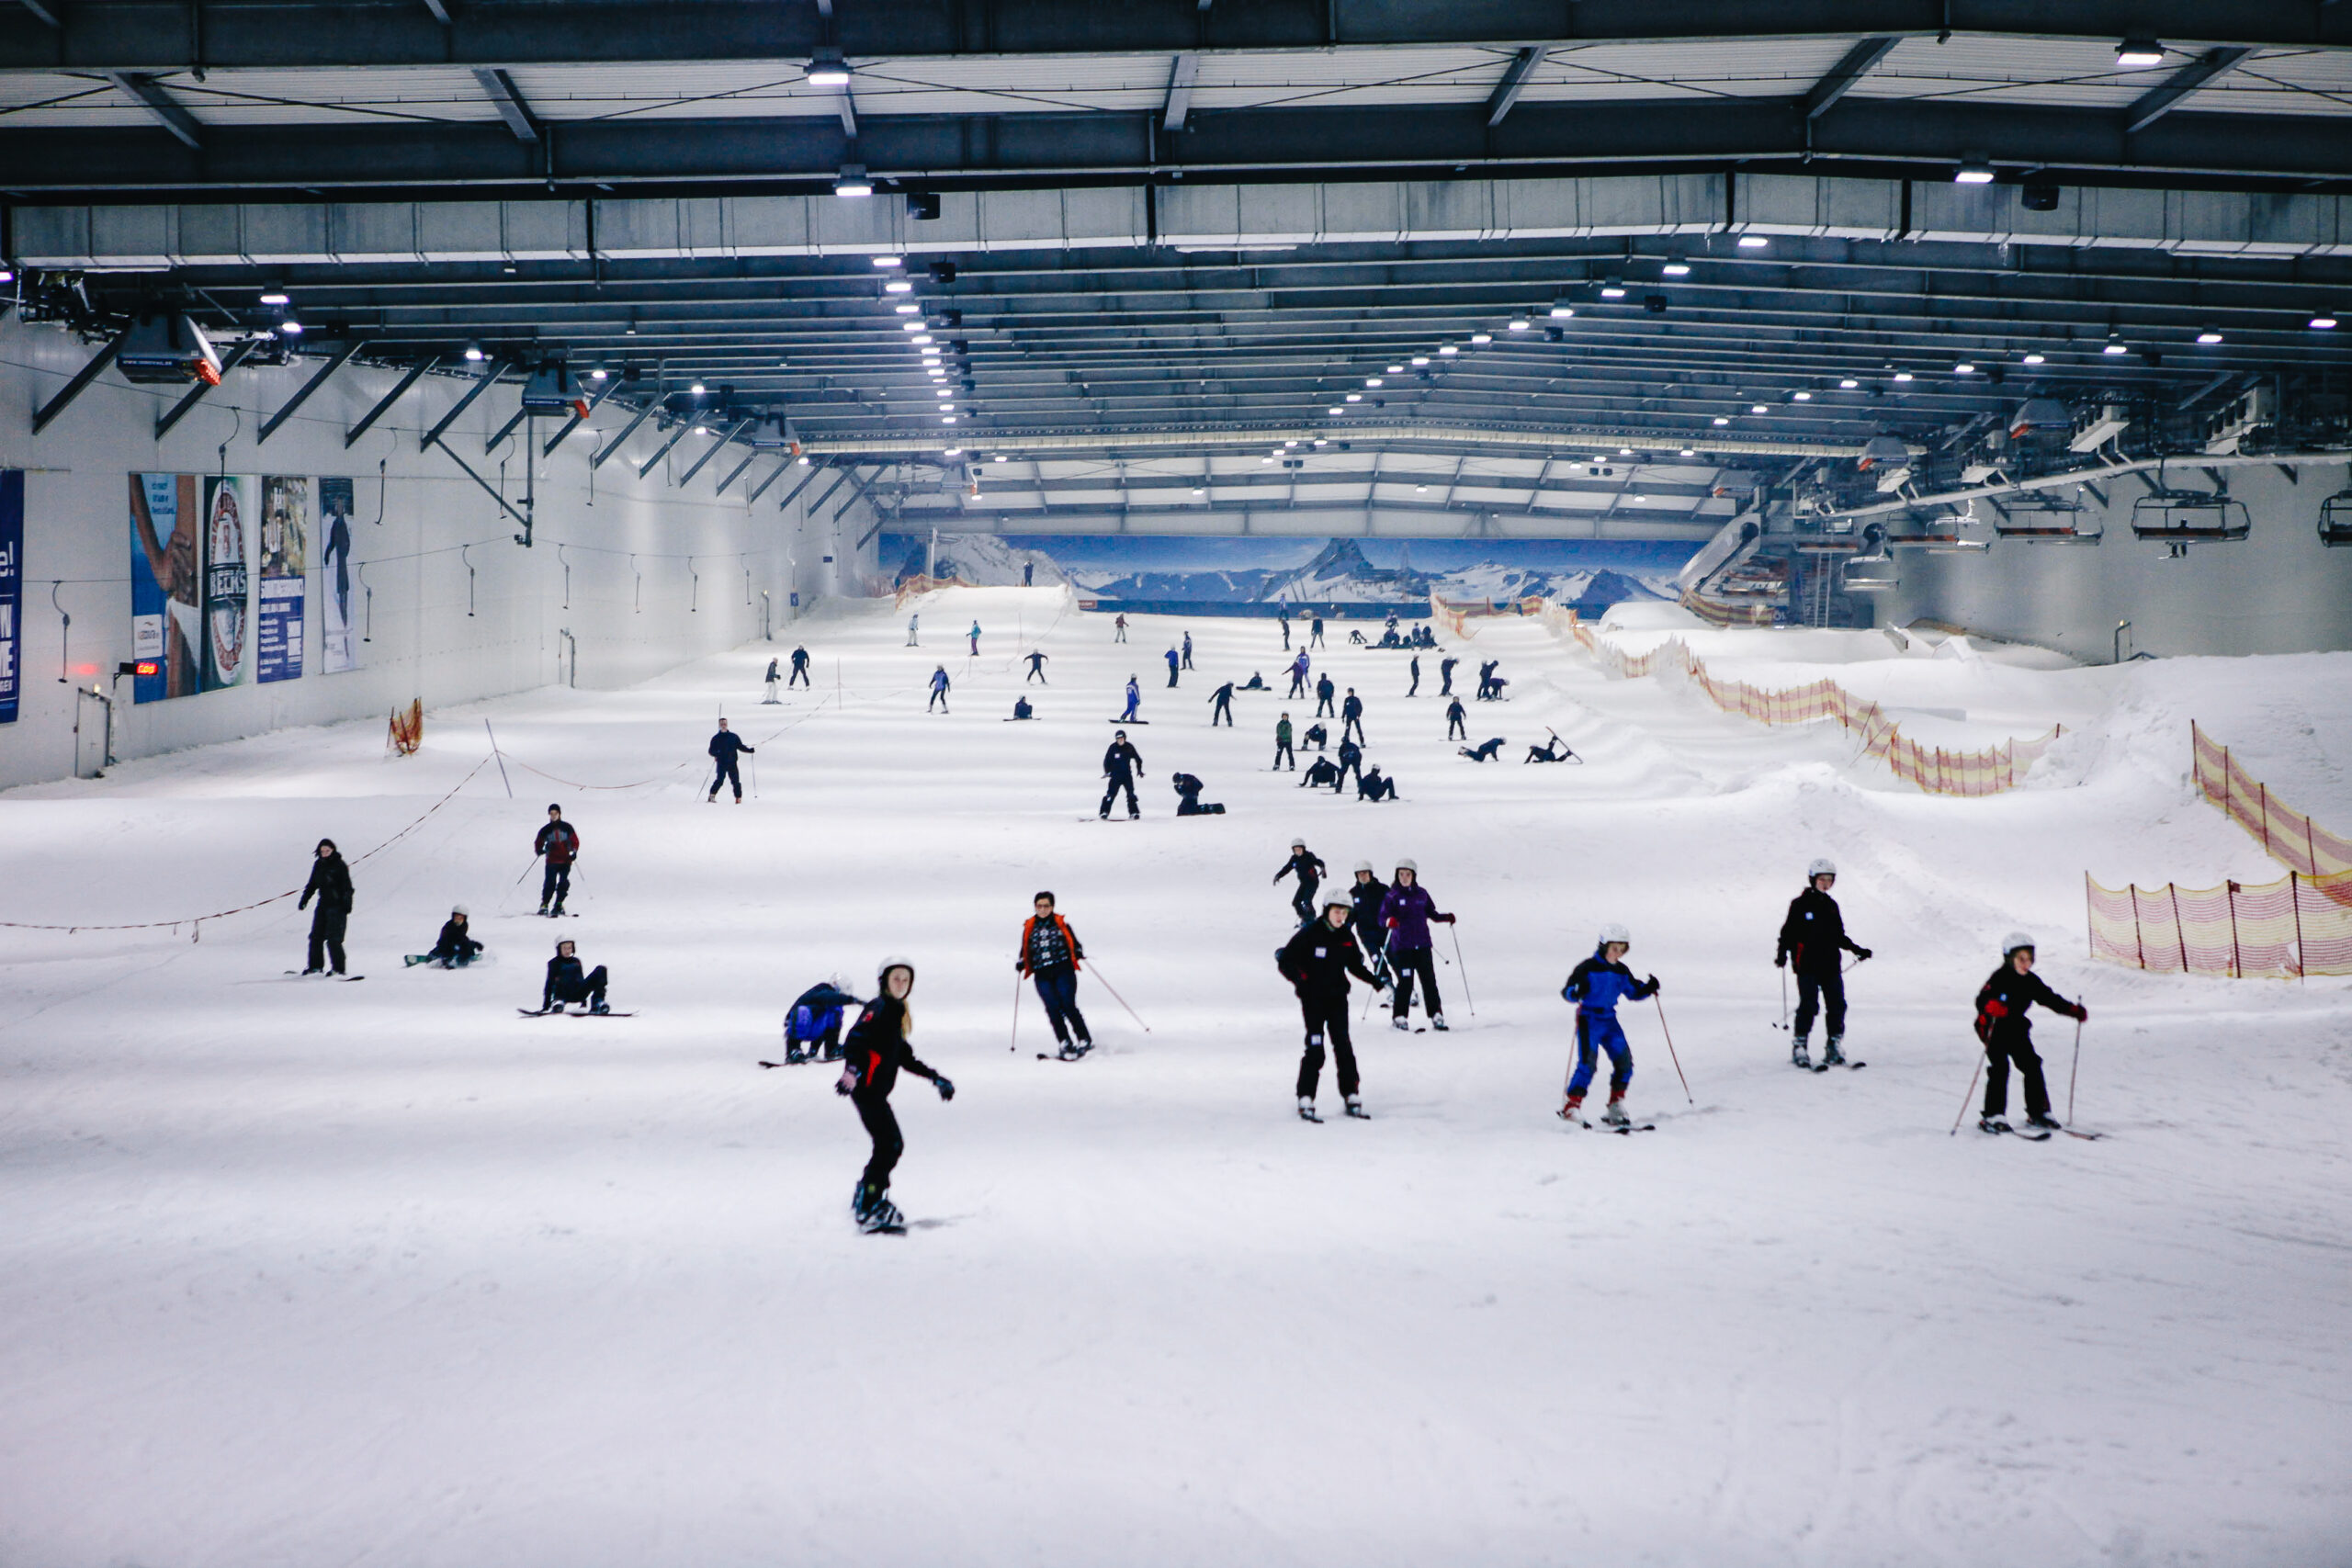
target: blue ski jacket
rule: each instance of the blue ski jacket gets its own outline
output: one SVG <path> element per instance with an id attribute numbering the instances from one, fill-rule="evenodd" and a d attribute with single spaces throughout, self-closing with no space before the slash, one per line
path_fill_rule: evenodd
<path id="1" fill-rule="evenodd" d="M 1564 998 L 1575 1004 L 1580 1014 L 1613 1017 L 1620 1001 L 1645 999 L 1659 988 L 1655 976 L 1638 981 L 1623 962 L 1611 963 L 1605 959 L 1601 950 L 1598 949 L 1574 968 L 1561 992 Z"/>

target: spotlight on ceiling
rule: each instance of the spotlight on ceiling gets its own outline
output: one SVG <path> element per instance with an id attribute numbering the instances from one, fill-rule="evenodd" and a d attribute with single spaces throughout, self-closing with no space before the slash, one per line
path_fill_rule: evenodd
<path id="1" fill-rule="evenodd" d="M 289 296 L 283 292 L 273 291 L 259 295 L 259 303 L 267 306 L 284 306 L 289 303 Z"/>
<path id="2" fill-rule="evenodd" d="M 1770 243 L 1767 237 L 1758 234 L 1742 234 L 1736 243 L 1739 248 L 1751 250 L 1766 248 Z"/>
<path id="3" fill-rule="evenodd" d="M 851 81 L 850 70 L 843 62 L 838 48 L 820 47 L 816 50 L 807 71 L 805 80 L 810 86 L 837 89 L 848 87 Z"/>
<path id="4" fill-rule="evenodd" d="M 1963 160 L 1953 175 L 1954 182 L 1964 185 L 1989 185 L 1995 180 L 1995 172 L 1990 163 L 1982 157 L 1972 156 Z"/>
<path id="5" fill-rule="evenodd" d="M 2223 341 L 2223 335 L 2218 328 L 2209 326 L 2197 334 L 2196 342 L 2201 344 L 2218 344 Z"/>
<path id="6" fill-rule="evenodd" d="M 901 255 L 896 254 L 875 254 L 869 258 L 872 265 L 876 268 L 902 268 L 906 259 Z"/>
<path id="7" fill-rule="evenodd" d="M 2021 359 L 2021 363 L 2028 366 L 2038 366 L 2045 363 L 2045 356 L 2039 352 L 2030 352 L 2024 355 Z"/>
<path id="8" fill-rule="evenodd" d="M 2335 330 L 2338 324 L 2337 317 L 2331 310 L 2323 310 L 2314 313 L 2308 321 L 2309 329 L 2321 331 Z"/>
<path id="9" fill-rule="evenodd" d="M 2163 45 L 2153 38 L 2127 38 L 2120 42 L 2114 54 L 2114 64 L 2120 69 L 2135 70 L 2163 65 L 2165 56 Z"/>
<path id="10" fill-rule="evenodd" d="M 1573 306 L 1564 299 L 1555 299 L 1549 309 L 1548 315 L 1554 319 L 1570 319 L 1576 314 Z"/>
<path id="11" fill-rule="evenodd" d="M 1663 276 L 1676 277 L 1688 276 L 1691 270 L 1688 262 L 1678 254 L 1670 256 L 1663 265 L 1661 270 Z"/>
<path id="12" fill-rule="evenodd" d="M 1853 378 L 1845 378 L 1840 380 L 1839 385 L 1840 389 L 1849 390 L 1858 389 L 1860 385 L 1859 380 Z"/>
<path id="13" fill-rule="evenodd" d="M 835 197 L 844 198 L 863 198 L 872 197 L 875 188 L 864 167 L 856 164 L 843 164 L 832 187 Z"/>

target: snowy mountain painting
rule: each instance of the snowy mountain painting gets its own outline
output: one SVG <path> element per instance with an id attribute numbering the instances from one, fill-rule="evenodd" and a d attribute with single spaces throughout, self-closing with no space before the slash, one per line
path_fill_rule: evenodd
<path id="1" fill-rule="evenodd" d="M 1692 543 L 1572 540 L 1289 540 L 1251 537 L 958 535 L 940 537 L 933 573 L 979 586 L 1019 585 L 1027 568 L 1037 584 L 1066 581 L 1091 598 L 1118 602 L 1248 607 L 1278 604 L 1419 604 L 1433 592 L 1450 600 L 1508 600 L 1544 595 L 1596 613 L 1616 604 L 1675 598 L 1674 576 L 1697 547 Z M 883 535 L 880 558 L 899 581 L 922 571 L 933 547 L 928 535 Z"/>

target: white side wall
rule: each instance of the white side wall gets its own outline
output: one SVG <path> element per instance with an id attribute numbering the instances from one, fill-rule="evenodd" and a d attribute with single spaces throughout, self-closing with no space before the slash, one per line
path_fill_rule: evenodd
<path id="1" fill-rule="evenodd" d="M 302 677 L 138 705 L 124 679 L 116 713 L 116 753 L 126 759 L 288 727 L 383 715 L 418 696 L 433 707 L 558 681 L 562 629 L 577 639 L 579 686 L 613 687 L 761 635 L 761 591 L 773 595 L 774 630 L 786 648 L 795 589 L 804 611 L 821 595 L 857 595 L 875 567 L 872 546 L 853 546 L 872 521 L 846 485 L 813 517 L 806 506 L 831 480 L 822 478 L 780 511 L 799 476 L 785 475 L 750 509 L 742 497 L 783 458 L 763 454 L 722 498 L 712 492 L 741 452 L 717 456 L 684 490 L 671 485 L 707 438 L 690 436 L 642 481 L 635 468 L 659 446 L 652 421 L 592 476 L 587 458 L 626 423 L 618 409 L 602 410 L 539 466 L 534 547 L 516 546 L 517 525 L 440 450 L 420 450 L 420 438 L 470 383 L 429 375 L 348 451 L 343 434 L 396 383 L 392 371 L 346 366 L 258 449 L 258 427 L 320 364 L 238 371 L 158 442 L 153 423 L 176 397 L 129 385 L 108 370 L 37 438 L 30 417 L 94 352 L 62 332 L 0 322 L 0 467 L 27 469 L 22 701 L 17 723 L 0 727 L 0 786 L 62 777 L 98 764 L 100 708 L 85 703 L 77 759 L 75 691 L 104 681 L 130 655 L 129 478 L 134 472 L 349 475 L 356 483 L 353 558 L 373 593 L 372 626 L 356 671 L 321 673 L 322 591 L 313 538 Z M 517 406 L 513 386 L 485 393 L 443 439 L 514 502 L 524 491 L 522 431 L 487 457 L 483 444 Z M 70 646 L 51 593 L 72 617 Z M 537 421 L 541 445 L 556 427 Z"/>
<path id="2" fill-rule="evenodd" d="M 2110 487 L 2105 510 L 2085 498 L 2105 523 L 2105 541 L 2096 547 L 1999 541 L 1983 555 L 1939 555 L 1897 549 L 1901 588 L 1878 606 L 1878 623 L 1902 625 L 1921 617 L 1943 621 L 1991 635 L 2049 646 L 2097 663 L 2111 658 L 2117 622 L 2130 620 L 2124 653 L 2244 655 L 2352 649 L 2352 547 L 2326 548 L 2315 533 L 2321 502 L 2347 485 L 2346 465 L 2301 466 L 2294 482 L 2275 467 L 2224 468 L 2231 495 L 2247 502 L 2253 531 L 2243 542 L 2192 546 L 2185 560 L 2167 560 L 2164 546 L 2134 540 L 2130 531 L 2132 502 L 2147 490 L 2128 477 Z M 2167 476 L 2177 487 L 2211 488 L 2191 459 Z"/>

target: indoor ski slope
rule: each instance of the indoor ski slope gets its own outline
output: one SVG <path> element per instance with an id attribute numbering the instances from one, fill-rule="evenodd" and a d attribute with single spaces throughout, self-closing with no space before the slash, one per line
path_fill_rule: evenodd
<path id="1" fill-rule="evenodd" d="M 451 799 L 354 874 L 353 986 L 293 980 L 308 920 L 286 901 L 202 931 L 0 934 L 0 1563 L 40 1568 L 800 1564 L 2340 1564 L 2352 1540 L 2351 983 L 2174 980 L 2085 964 L 2082 882 L 2272 880 L 2279 870 L 2185 784 L 2188 717 L 2253 754 L 2322 821 L 2352 825 L 2352 655 L 2076 670 L 2039 656 L 1849 634 L 1689 634 L 1719 673 L 1772 683 L 1827 673 L 1970 746 L 2067 725 L 2031 787 L 1991 800 L 1929 799 L 1860 764 L 1834 727 L 1770 730 L 1659 681 L 1615 682 L 1537 623 L 1484 626 L 1463 655 L 1502 658 L 1513 701 L 1471 705 L 1471 739 L 1508 738 L 1500 765 L 1473 766 L 1445 742 L 1434 655 L 1408 702 L 1403 653 L 1329 649 L 1405 799 L 1369 807 L 1264 772 L 1280 695 L 1242 694 L 1234 731 L 1206 728 L 1211 687 L 1284 662 L 1272 622 L 1193 622 L 1199 670 L 1164 688 L 1176 623 L 1138 617 L 1131 645 L 1049 591 L 974 590 L 925 600 L 921 649 L 887 604 L 803 621 L 817 686 L 760 707 L 761 644 L 616 694 L 555 690 L 431 716 L 419 757 L 385 761 L 379 725 L 283 733 L 0 796 L 0 919 L 96 924 L 187 918 L 296 886 L 322 834 L 356 857 Z M 1453 1034 L 1360 1032 L 1370 1123 L 1294 1118 L 1298 1015 L 1271 961 L 1290 920 L 1273 875 L 1296 832 L 1336 868 L 1417 856 L 1469 964 L 1440 968 Z M 845 1211 L 865 1145 L 826 1067 L 761 1071 L 791 997 L 835 968 L 863 992 L 886 952 L 916 962 L 915 1047 L 959 1084 L 952 1105 L 902 1082 L 904 1237 L 860 1236 Z M 2044 976 L 2087 1003 L 2077 1116 L 2105 1142 L 1949 1136 L 1974 1058 L 1969 1002 L 2013 926 L 2040 932 Z M 1570 1022 L 1560 982 L 1604 919 L 1629 924 L 1697 1101 L 1687 1104 L 1652 1010 L 1627 1012 L 1647 1134 L 1611 1138 L 1555 1119 Z M 1791 1071 L 1771 957 L 1779 918 L 1815 854 L 1836 858 L 1849 928 L 1879 955 L 1851 976 L 1853 1074 Z M 1048 1062 L 1034 996 L 1008 1051 L 1018 924 L 1046 886 L 1150 1034 L 1087 976 L 1080 997 L 1103 1049 L 1076 1066 Z M 521 1019 L 558 933 L 611 969 L 620 1020 Z M 1143 682 L 1144 821 L 1095 821 L 1099 761 L 1126 675 Z M 532 919 L 531 836 L 555 799 L 582 834 L 574 920 Z M 705 804 L 702 750 L 720 710 L 757 746 L 755 802 Z M 494 962 L 464 974 L 404 969 L 459 899 Z M 1006 724 L 1026 642 L 1050 654 L 1038 724 Z M 1174 820 L 1169 773 L 1197 773 L 1228 816 Z M 2038 1029 L 2064 1111 L 2072 1027 Z M 1549 726 L 1586 764 L 1522 766 Z M 922 711 L 933 664 L 955 678 L 951 716 Z"/>

